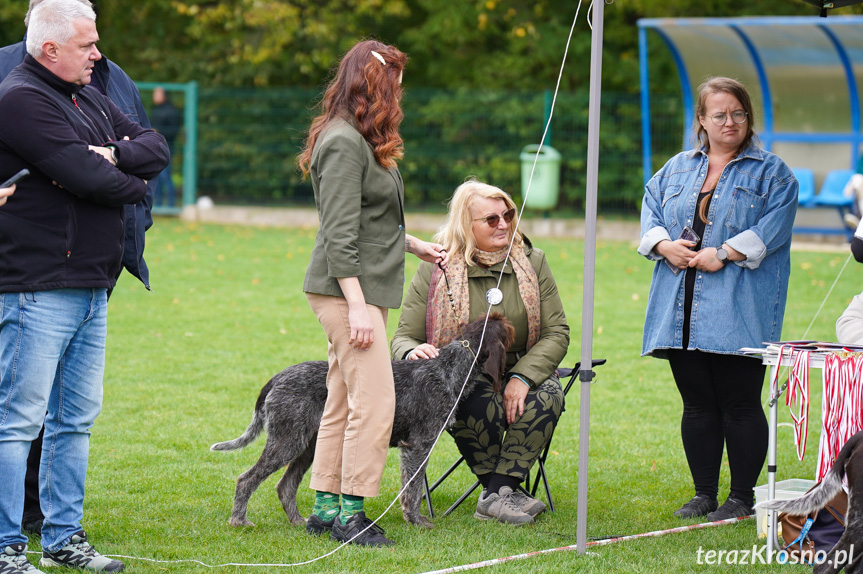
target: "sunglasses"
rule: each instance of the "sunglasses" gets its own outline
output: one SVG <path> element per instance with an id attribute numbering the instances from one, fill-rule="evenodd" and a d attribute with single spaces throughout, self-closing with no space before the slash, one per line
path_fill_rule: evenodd
<path id="1" fill-rule="evenodd" d="M 501 216 L 506 223 L 510 223 L 513 219 L 515 215 L 516 210 L 514 208 L 510 208 L 501 215 L 496 214 L 488 216 L 481 218 L 474 219 L 473 221 L 484 221 L 492 228 L 496 228 L 500 221 Z"/>

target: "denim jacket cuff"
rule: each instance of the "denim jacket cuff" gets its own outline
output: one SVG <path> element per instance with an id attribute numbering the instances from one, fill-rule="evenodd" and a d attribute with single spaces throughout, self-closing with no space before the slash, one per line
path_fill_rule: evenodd
<path id="1" fill-rule="evenodd" d="M 738 265 L 750 269 L 757 269 L 765 257 L 767 250 L 765 245 L 758 235 L 753 230 L 746 230 L 741 233 L 724 241 L 727 245 L 746 256 L 744 260 L 734 262 Z"/>
<path id="2" fill-rule="evenodd" d="M 656 244 L 663 240 L 671 240 L 667 230 L 664 227 L 658 226 L 649 230 L 643 235 L 637 250 L 638 253 L 650 260 L 657 261 L 664 258 L 653 251 Z"/>

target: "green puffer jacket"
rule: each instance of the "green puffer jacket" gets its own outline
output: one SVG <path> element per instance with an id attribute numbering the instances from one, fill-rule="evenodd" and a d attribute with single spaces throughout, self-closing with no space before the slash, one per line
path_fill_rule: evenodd
<path id="1" fill-rule="evenodd" d="M 528 332 L 526 311 L 518 290 L 517 280 L 511 264 L 507 263 L 500 286 L 504 296 L 503 302 L 493 307 L 493 311 L 502 311 L 515 327 L 516 337 L 508 355 L 507 368 L 510 374 L 517 374 L 527 379 L 533 389 L 551 376 L 566 354 L 569 342 L 569 329 L 556 284 L 543 251 L 532 247 L 525 237 L 525 251 L 538 276 L 541 302 L 541 330 L 539 340 L 529 352 L 525 352 Z M 426 342 L 426 309 L 432 265 L 422 261 L 405 295 L 398 326 L 391 345 L 392 359 L 402 359 L 418 345 Z M 470 315 L 466 320 L 471 321 L 486 313 L 488 306 L 485 297 L 487 290 L 495 287 L 503 265 L 499 263 L 485 270 L 477 266 L 468 267 L 470 302 Z"/>

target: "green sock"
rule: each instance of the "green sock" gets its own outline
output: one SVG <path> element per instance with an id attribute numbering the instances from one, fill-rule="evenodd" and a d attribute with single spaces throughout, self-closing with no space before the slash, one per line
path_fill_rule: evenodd
<path id="1" fill-rule="evenodd" d="M 358 513 L 363 511 L 364 498 L 345 494 L 342 494 L 342 505 L 339 520 L 342 525 L 346 525 L 349 519 Z"/>
<path id="2" fill-rule="evenodd" d="M 315 501 L 312 513 L 318 516 L 321 520 L 328 521 L 338 514 L 340 509 L 339 500 L 339 495 L 332 493 L 320 491 L 316 491 Z"/>

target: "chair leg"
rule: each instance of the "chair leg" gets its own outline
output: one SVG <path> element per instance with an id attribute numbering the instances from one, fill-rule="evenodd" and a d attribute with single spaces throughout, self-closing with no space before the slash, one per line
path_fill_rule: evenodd
<path id="1" fill-rule="evenodd" d="M 551 441 L 549 440 L 544 449 L 541 455 L 538 460 L 538 472 L 532 488 L 530 494 L 533 498 L 536 496 L 536 492 L 538 489 L 541 474 L 543 479 L 545 479 L 544 463 L 547 459 L 548 454 L 550 450 Z M 529 485 L 529 479 L 528 482 Z"/>
<path id="2" fill-rule="evenodd" d="M 444 474 L 439 477 L 431 486 L 429 486 L 427 474 L 424 474 L 424 492 L 423 496 L 426 500 L 430 518 L 435 518 L 431 498 L 431 493 L 464 461 L 464 457 L 459 457 Z M 472 489 L 465 494 L 443 514 L 443 517 L 447 515 L 459 505 L 476 487 L 476 484 Z"/>
<path id="3" fill-rule="evenodd" d="M 548 502 L 548 507 L 551 512 L 555 512 L 555 509 L 551 492 L 545 469 L 544 461 L 541 458 L 538 465 L 538 475 L 536 481 L 538 484 L 540 476 L 542 479 Z"/>
<path id="4" fill-rule="evenodd" d="M 470 489 L 465 492 L 446 512 L 444 512 L 442 516 L 446 516 L 450 514 L 454 510 L 466 499 L 480 486 L 480 482 L 477 480 Z"/>
<path id="5" fill-rule="evenodd" d="M 428 478 L 426 473 L 424 473 L 423 482 L 424 480 L 424 491 L 423 496 L 426 500 L 430 520 L 435 518 L 434 513 L 431 497 L 431 490 L 429 486 Z"/>
<path id="6" fill-rule="evenodd" d="M 449 469 L 435 481 L 429 489 L 429 493 L 432 492 L 464 461 L 464 457 L 462 456 L 454 463 L 453 463 Z"/>

